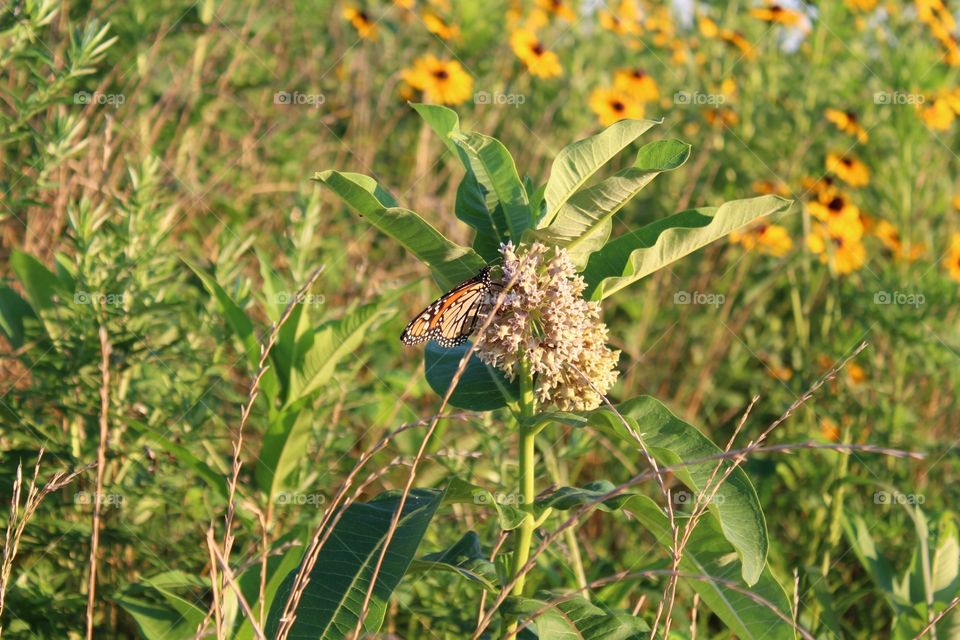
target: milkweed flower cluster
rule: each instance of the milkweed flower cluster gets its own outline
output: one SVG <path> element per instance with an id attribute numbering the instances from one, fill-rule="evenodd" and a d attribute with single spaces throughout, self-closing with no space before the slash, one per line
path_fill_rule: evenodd
<path id="1" fill-rule="evenodd" d="M 582 299 L 586 285 L 565 251 L 536 243 L 520 249 L 509 243 L 500 248 L 503 259 L 503 283 L 510 286 L 493 320 L 478 338 L 478 354 L 483 361 L 501 370 L 512 380 L 518 374 L 521 358 L 526 360 L 534 377 L 534 390 L 539 403 L 551 403 L 561 410 L 588 410 L 600 405 L 602 397 L 617 379 L 616 366 L 621 352 L 606 347 L 607 327 L 602 321 L 599 303 Z"/>

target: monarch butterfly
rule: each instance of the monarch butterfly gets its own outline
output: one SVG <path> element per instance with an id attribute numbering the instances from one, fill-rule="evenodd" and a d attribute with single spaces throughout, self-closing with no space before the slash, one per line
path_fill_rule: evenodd
<path id="1" fill-rule="evenodd" d="M 401 342 L 407 345 L 415 345 L 433 339 L 442 347 L 449 348 L 463 344 L 476 328 L 482 312 L 488 301 L 488 293 L 497 285 L 489 278 L 492 267 L 484 268 L 474 277 L 460 284 L 437 299 L 411 320 L 400 336 Z"/>

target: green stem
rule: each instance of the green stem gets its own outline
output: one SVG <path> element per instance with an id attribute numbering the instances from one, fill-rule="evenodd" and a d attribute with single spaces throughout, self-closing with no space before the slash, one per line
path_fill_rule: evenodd
<path id="1" fill-rule="evenodd" d="M 523 567 L 528 562 L 535 528 L 534 521 L 533 505 L 535 498 L 535 430 L 524 424 L 519 424 L 519 492 L 522 499 L 522 506 L 529 513 L 515 533 L 515 546 L 511 566 L 511 576 L 518 577 L 511 592 L 512 596 L 522 596 L 525 584 L 525 575 L 520 575 Z M 532 375 L 528 363 L 525 359 L 521 359 L 519 375 L 520 391 L 520 419 L 532 417 L 535 412 L 535 400 Z M 516 617 L 509 617 L 506 622 L 503 638 L 507 638 L 517 631 L 518 622 Z"/>

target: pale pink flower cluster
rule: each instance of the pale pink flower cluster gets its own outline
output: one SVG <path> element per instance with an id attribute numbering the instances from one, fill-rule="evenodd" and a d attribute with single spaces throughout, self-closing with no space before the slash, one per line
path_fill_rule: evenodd
<path id="1" fill-rule="evenodd" d="M 511 381 L 519 371 L 520 358 L 526 359 L 534 376 L 534 389 L 539 404 L 553 404 L 561 410 L 588 410 L 598 407 L 602 399 L 598 392 L 605 394 L 617 379 L 616 366 L 621 352 L 606 347 L 607 327 L 602 321 L 599 303 L 584 300 L 582 295 L 586 285 L 566 253 L 560 248 L 551 249 L 539 242 L 522 248 L 520 254 L 512 242 L 500 247 L 503 258 L 503 286 L 512 283 L 495 317 L 478 339 L 478 354 L 483 361 L 502 370 Z"/>

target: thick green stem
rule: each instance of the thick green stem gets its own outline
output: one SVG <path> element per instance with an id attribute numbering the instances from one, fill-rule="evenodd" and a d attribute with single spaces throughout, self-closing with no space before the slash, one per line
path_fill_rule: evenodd
<path id="1" fill-rule="evenodd" d="M 521 575 L 522 568 L 528 562 L 535 529 L 533 507 L 535 496 L 535 429 L 530 424 L 519 424 L 519 492 L 518 501 L 522 501 L 522 507 L 530 512 L 515 533 L 515 544 L 511 567 L 511 576 L 517 577 L 516 582 L 511 592 L 515 597 L 523 594 L 525 583 L 525 575 Z M 520 393 L 520 418 L 529 418 L 535 414 L 535 401 L 532 376 L 527 362 L 522 359 L 519 373 Z M 508 618 L 504 630 L 504 638 L 509 637 L 515 632 L 518 624 L 516 618 Z"/>

